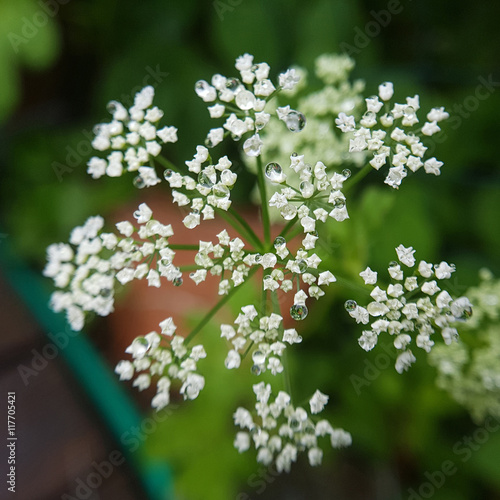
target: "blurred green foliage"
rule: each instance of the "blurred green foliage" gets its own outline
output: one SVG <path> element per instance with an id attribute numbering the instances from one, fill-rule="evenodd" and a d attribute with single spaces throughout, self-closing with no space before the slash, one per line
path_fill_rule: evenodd
<path id="1" fill-rule="evenodd" d="M 367 81 L 367 97 L 385 80 L 394 81 L 397 97 L 418 93 L 425 108 L 444 105 L 455 118 L 439 135 L 434 154 L 445 163 L 440 178 L 418 175 L 405 181 L 399 192 L 390 192 L 376 172 L 353 195 L 350 221 L 330 228 L 331 269 L 352 278 L 367 265 L 382 272 L 398 244 L 415 246 L 418 258 L 439 262 L 442 258 L 457 265 L 456 289 L 460 293 L 477 281 L 477 268 L 487 267 L 500 276 L 500 177 L 497 146 L 500 89 L 495 85 L 487 98 L 472 106 L 481 77 L 500 81 L 498 62 L 500 4 L 496 2 L 442 2 L 401 0 L 402 10 L 363 47 L 355 46 L 356 35 L 369 32 L 368 23 L 389 4 L 384 1 L 353 0 L 274 1 L 224 0 L 213 2 L 84 0 L 67 2 L 28 38 L 22 30 L 44 10 L 36 0 L 2 0 L 0 7 L 0 117 L 2 128 L 1 224 L 19 253 L 40 268 L 47 244 L 66 239 L 70 229 L 92 214 L 106 215 L 122 203 L 141 198 L 128 179 L 94 181 L 85 174 L 92 125 L 108 118 L 104 107 L 110 99 L 128 100 L 145 81 L 156 86 L 157 105 L 165 111 L 165 124 L 178 126 L 180 142 L 166 152 L 178 164 L 191 157 L 210 124 L 204 105 L 194 96 L 193 83 L 216 72 L 230 75 L 235 57 L 247 51 L 270 64 L 274 75 L 294 63 L 311 68 L 315 56 L 351 45 L 357 64 L 354 75 Z M 345 498 L 375 498 L 375 491 L 386 492 L 376 498 L 406 498 L 429 478 L 424 474 L 439 470 L 445 460 L 452 460 L 458 469 L 433 495 L 434 500 L 499 498 L 500 434 L 495 434 L 464 462 L 452 449 L 475 429 L 466 413 L 434 386 L 435 374 L 421 355 L 408 374 L 398 375 L 384 357 L 382 345 L 367 354 L 357 344 L 358 333 L 342 309 L 343 301 L 356 295 L 356 291 L 338 285 L 307 319 L 301 357 L 291 358 L 298 393 L 306 397 L 311 386 L 332 395 L 328 409 L 333 422 L 350 430 L 355 440 L 352 449 L 327 456 L 326 473 L 297 466 L 301 474 L 271 481 L 258 498 L 277 498 L 292 485 L 300 498 L 322 498 L 322 487 Z M 237 377 L 228 375 L 217 347 L 217 329 L 203 333 L 210 357 L 206 360 L 207 388 L 194 404 L 183 406 L 166 424 L 149 452 L 171 462 L 181 499 L 233 498 L 238 491 L 257 494 L 249 479 L 258 468 L 251 457 L 236 454 L 231 445 L 234 430 L 230 416 L 251 382 L 242 370 Z M 381 469 L 390 472 L 385 490 L 376 480 Z M 28 39 L 14 47 L 12 33 Z M 358 388 L 355 376 L 369 381 Z M 366 478 L 366 491 L 359 483 L 359 476 Z"/>

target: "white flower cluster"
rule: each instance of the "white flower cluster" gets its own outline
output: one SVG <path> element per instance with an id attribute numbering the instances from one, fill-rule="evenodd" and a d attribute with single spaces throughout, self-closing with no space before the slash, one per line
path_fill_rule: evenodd
<path id="1" fill-rule="evenodd" d="M 153 331 L 143 336 L 137 337 L 125 351 L 132 356 L 133 361 L 123 360 L 118 363 L 115 370 L 122 380 L 130 380 L 136 375 L 133 385 L 141 391 L 150 387 L 153 377 L 158 377 L 157 384 L 157 392 L 152 401 L 152 407 L 159 411 L 170 403 L 170 390 L 172 382 L 176 380 L 181 381 L 180 393 L 186 399 L 192 400 L 196 398 L 204 387 L 205 383 L 204 377 L 196 372 L 198 361 L 206 357 L 206 353 L 203 345 L 196 345 L 188 348 L 184 344 L 184 338 L 175 334 L 176 326 L 170 317 L 160 323 L 161 333 Z"/>
<path id="2" fill-rule="evenodd" d="M 171 125 L 158 129 L 158 123 L 165 113 L 152 104 L 155 89 L 151 86 L 147 86 L 136 94 L 133 105 L 127 110 L 123 105 L 116 101 L 112 101 L 108 104 L 108 108 L 113 118 L 111 122 L 98 124 L 94 129 L 95 137 L 92 142 L 92 146 L 98 151 L 108 152 L 106 159 L 95 156 L 88 161 L 88 173 L 95 179 L 105 175 L 112 177 L 120 177 L 124 171 L 138 172 L 134 180 L 134 185 L 139 188 L 153 186 L 160 182 L 151 159 L 159 155 L 162 148 L 161 143 L 175 143 L 177 139 L 177 129 Z"/>
<path id="3" fill-rule="evenodd" d="M 237 179 L 237 174 L 231 171 L 232 164 L 226 156 L 222 157 L 215 165 L 210 164 L 209 150 L 203 146 L 198 146 L 196 156 L 190 161 L 186 161 L 189 171 L 198 174 L 197 181 L 188 175 L 183 175 L 170 169 L 164 170 L 164 176 L 172 189 L 173 201 L 182 207 L 190 205 L 191 212 L 184 218 L 183 223 L 187 228 L 192 229 L 200 224 L 202 215 L 204 220 L 214 219 L 214 209 L 228 210 L 231 205 L 230 192 Z M 202 168 L 205 161 L 209 164 Z"/>
<path id="4" fill-rule="evenodd" d="M 340 222 L 349 218 L 346 206 L 346 199 L 341 191 L 344 181 L 351 176 L 350 170 L 344 169 L 342 173 L 335 172 L 328 174 L 325 165 L 319 160 L 313 167 L 304 161 L 304 156 L 293 153 L 290 157 L 290 166 L 286 169 L 288 173 L 277 163 L 269 163 L 265 168 L 265 175 L 270 182 L 284 186 L 270 197 L 268 206 L 276 208 L 284 219 L 288 221 L 298 217 L 305 233 L 315 234 L 317 221 L 326 222 L 328 216 Z M 290 177 L 289 173 L 296 174 Z M 291 181 L 289 185 L 287 178 Z"/>
<path id="5" fill-rule="evenodd" d="M 243 407 L 239 407 L 233 415 L 235 424 L 244 430 L 237 433 L 234 444 L 240 453 L 246 451 L 251 447 L 252 443 L 257 451 L 257 461 L 267 466 L 275 462 L 278 472 L 289 472 L 292 463 L 296 462 L 298 453 L 307 450 L 309 462 L 312 466 L 321 465 L 323 452 L 319 445 L 320 439 L 328 435 L 332 448 L 342 448 L 350 445 L 352 441 L 351 434 L 339 428 L 333 428 L 327 420 L 320 420 L 315 423 L 305 408 L 293 406 L 290 395 L 281 390 L 272 401 L 272 393 L 270 384 L 262 382 L 253 386 L 257 401 L 255 406 L 256 422 L 252 413 Z M 321 412 L 328 401 L 328 396 L 317 390 L 309 402 L 311 414 L 316 414 Z"/>
<path id="6" fill-rule="evenodd" d="M 370 317 L 376 318 L 370 325 L 372 329 L 363 331 L 358 343 L 364 350 L 369 351 L 377 344 L 378 336 L 382 331 L 394 336 L 394 347 L 401 351 L 396 360 L 396 370 L 400 373 L 407 369 L 416 359 L 409 347 L 412 341 L 412 334 L 416 336 L 415 341 L 417 346 L 429 353 L 434 343 L 432 336 L 438 329 L 446 345 L 458 339 L 458 331 L 453 325 L 457 321 L 467 319 L 472 313 L 472 305 L 465 296 L 454 300 L 449 293 L 438 286 L 438 281 L 449 279 L 456 267 L 445 262 L 434 265 L 421 260 L 412 276 L 405 277 L 401 264 L 412 269 L 416 263 L 413 248 L 400 245 L 396 250 L 399 262 L 391 262 L 388 269 L 392 283 L 385 289 L 375 286 L 370 294 L 373 300 L 366 308 L 359 305 L 353 300 L 348 300 L 344 305 L 349 314 L 358 323 L 366 324 L 370 323 Z M 377 281 L 377 274 L 368 268 L 360 274 L 367 285 L 376 285 Z"/>
<path id="7" fill-rule="evenodd" d="M 211 80 L 211 84 L 204 80 L 198 81 L 195 86 L 196 93 L 204 102 L 212 103 L 208 110 L 212 118 L 227 118 L 221 127 L 211 129 L 208 134 L 205 143 L 207 147 L 211 148 L 222 142 L 228 134 L 237 142 L 248 134 L 253 134 L 244 141 L 243 150 L 250 157 L 260 156 L 263 143 L 258 133 L 267 125 L 271 115 L 265 111 L 267 102 L 281 90 L 292 90 L 297 84 L 299 80 L 299 74 L 292 68 L 279 75 L 279 84 L 277 89 L 269 78 L 270 66 L 266 63 L 253 64 L 253 55 L 245 54 L 237 58 L 235 67 L 240 73 L 241 80 L 237 78 L 228 78 L 216 73 Z M 305 119 L 301 112 L 289 109 L 281 118 L 291 131 L 300 131 L 305 125 Z"/>
<path id="8" fill-rule="evenodd" d="M 351 163 L 355 167 L 362 166 L 366 157 L 366 153 L 346 154 L 349 144 L 349 137 L 336 129 L 334 121 L 340 112 L 345 112 L 358 116 L 360 107 L 364 102 L 361 94 L 364 89 L 364 83 L 359 79 L 351 84 L 348 79 L 350 72 L 354 66 L 354 61 L 347 56 L 325 54 L 316 58 L 316 74 L 324 83 L 323 87 L 313 92 L 303 83 L 307 77 L 307 70 L 300 68 L 295 69 L 301 76 L 300 84 L 296 86 L 293 92 L 297 91 L 297 106 L 307 117 L 307 125 L 300 133 L 290 134 L 283 126 L 278 116 L 286 107 L 278 109 L 277 113 L 272 115 L 261 135 L 265 145 L 262 156 L 265 163 L 274 162 L 282 166 L 289 161 L 290 151 L 300 151 L 305 157 L 319 159 L 326 165 L 328 173 L 333 168 L 341 165 L 351 167 Z M 256 159 L 245 157 L 246 162 L 252 170 L 256 169 Z M 289 177 L 298 177 L 294 172 L 290 172 Z M 291 91 L 285 91 L 285 97 L 289 97 Z"/>
<path id="9" fill-rule="evenodd" d="M 147 278 L 150 286 L 160 287 L 160 275 L 175 283 L 181 280 L 181 273 L 172 263 L 175 252 L 168 247 L 168 238 L 173 235 L 171 224 L 166 226 L 153 219 L 151 210 L 144 202 L 134 214 L 140 226 L 137 231 L 139 240 L 132 239 L 132 235 L 136 230 L 130 222 L 124 221 L 116 224 L 120 236 L 113 233 L 101 232 L 105 221 L 99 216 L 89 218 L 84 225 L 73 229 L 68 244 L 60 243 L 49 246 L 47 250 L 48 262 L 44 270 L 44 275 L 53 279 L 56 287 L 60 290 L 54 292 L 51 297 L 51 307 L 57 312 L 66 311 L 68 322 L 73 330 L 77 331 L 83 328 L 86 313 L 93 312 L 104 317 L 113 311 L 114 303 L 114 289 L 117 280 L 122 285 L 134 279 Z M 156 269 L 150 266 L 153 256 L 157 256 Z"/>
<path id="10" fill-rule="evenodd" d="M 423 160 L 427 147 L 422 143 L 420 135 L 429 137 L 440 131 L 439 122 L 450 116 L 443 108 L 433 108 L 426 116 L 427 120 L 422 127 L 417 128 L 418 121 L 417 112 L 420 107 L 418 95 L 407 97 L 405 104 L 395 103 L 391 110 L 389 102 L 394 94 L 393 84 L 389 81 L 379 85 L 379 94 L 365 99 L 367 110 L 357 125 L 354 116 L 341 112 L 336 120 L 337 127 L 344 133 L 353 133 L 353 137 L 350 141 L 349 152 L 373 151 L 373 157 L 369 163 L 374 169 L 378 170 L 388 162 L 391 166 L 384 182 L 394 188 L 398 188 L 403 180 L 407 175 L 407 169 L 415 172 L 423 166 L 426 173 L 439 175 L 443 163 L 434 158 Z"/>
<path id="11" fill-rule="evenodd" d="M 231 342 L 232 347 L 227 356 L 225 362 L 226 368 L 231 369 L 239 368 L 241 361 L 241 352 L 254 347 L 251 355 L 253 363 L 251 370 L 253 374 L 258 375 L 268 370 L 274 375 L 283 371 L 283 365 L 281 361 L 281 357 L 286 348 L 286 344 L 300 343 L 302 339 L 293 328 L 284 330 L 282 323 L 283 318 L 277 314 L 273 313 L 269 316 L 259 316 L 256 309 L 253 305 L 248 305 L 241 308 L 241 312 L 235 320 L 236 329 L 230 324 L 221 324 L 221 337 L 225 338 Z"/>
<path id="12" fill-rule="evenodd" d="M 436 383 L 441 388 L 447 391 L 455 400 L 469 411 L 476 422 L 483 422 L 489 415 L 500 419 L 500 368 L 498 360 L 500 359 L 500 280 L 494 278 L 490 271 L 484 268 L 480 272 L 481 281 L 478 286 L 470 288 L 465 292 L 473 305 L 474 315 L 466 322 L 458 324 L 462 341 L 449 346 L 439 345 L 435 346 L 429 356 L 429 363 L 436 367 L 438 375 Z"/>

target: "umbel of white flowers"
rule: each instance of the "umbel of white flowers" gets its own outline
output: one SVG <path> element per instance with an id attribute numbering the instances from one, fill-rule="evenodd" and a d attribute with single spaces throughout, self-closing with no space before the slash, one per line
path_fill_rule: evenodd
<path id="1" fill-rule="evenodd" d="M 178 167 L 162 155 L 164 146 L 177 142 L 177 128 L 159 125 L 164 113 L 153 104 L 154 88 L 149 86 L 138 92 L 129 110 L 116 101 L 110 102 L 111 122 L 97 125 L 93 144 L 97 154 L 88 161 L 88 173 L 95 179 L 102 176 L 119 177 L 132 171 L 134 185 L 140 189 L 156 186 L 165 178 L 175 203 L 187 211 L 182 223 L 190 230 L 219 215 L 232 226 L 193 247 L 171 243 L 172 225 L 158 221 L 149 206 L 142 202 L 134 213 L 135 223 L 126 220 L 116 224 L 116 231 L 108 231 L 101 216 L 92 217 L 71 232 L 69 243 L 52 244 L 48 249 L 48 262 L 43 274 L 53 279 L 57 289 L 51 296 L 52 309 L 65 312 L 71 328 L 81 330 L 90 315 L 106 316 L 113 311 L 116 290 L 134 280 L 147 280 L 148 286 L 181 286 L 187 278 L 200 285 L 211 277 L 218 280 L 220 302 L 187 337 L 178 334 L 172 316 L 161 322 L 158 330 L 140 334 L 125 351 L 132 358 L 120 361 L 115 369 L 121 380 L 131 380 L 140 391 L 156 385 L 152 406 L 158 410 L 170 404 L 172 389 L 188 400 L 196 399 L 205 386 L 205 376 L 198 372 L 198 362 L 207 356 L 203 345 L 192 341 L 216 310 L 260 269 L 262 302 L 244 305 L 232 324 L 221 324 L 220 335 L 230 345 L 224 364 L 230 371 L 247 365 L 256 379 L 266 374 L 273 383 L 257 382 L 252 386 L 257 399 L 251 411 L 239 406 L 232 417 L 240 429 L 233 444 L 241 453 L 254 446 L 260 464 L 276 464 L 278 471 L 289 471 L 299 452 L 306 452 L 311 466 L 321 464 L 325 440 L 334 448 L 351 445 L 351 434 L 317 417 L 330 398 L 317 389 L 309 400 L 309 410 L 293 404 L 291 390 L 280 378 L 287 371 L 286 354 L 303 340 L 296 328 L 285 328 L 277 294 L 294 294 L 289 316 L 299 322 L 308 316 L 308 301 L 321 298 L 336 278 L 321 256 L 325 249 L 318 245 L 327 219 L 341 223 L 349 218 L 344 185 L 352 180 L 351 171 L 315 156 L 316 147 L 295 151 L 296 139 L 275 141 L 278 134 L 295 137 L 307 126 L 304 114 L 279 101 L 299 91 L 302 69 L 290 69 L 280 74 L 275 83 L 269 78 L 270 68 L 266 63 L 255 64 L 251 55 L 245 54 L 236 60 L 237 78 L 215 74 L 210 81 L 199 80 L 194 91 L 208 105 L 209 116 L 220 123 L 209 131 L 203 145 L 197 145 L 194 157 Z M 329 99 L 341 110 L 335 120 L 339 130 L 349 138 L 348 151 L 331 157 L 357 156 L 354 165 L 366 160 L 368 169 L 391 165 L 385 183 L 396 189 L 409 170 L 415 173 L 422 165 L 427 173 L 439 174 L 442 163 L 433 158 L 425 160 L 424 138 L 439 130 L 437 123 L 448 116 L 442 107 L 431 110 L 423 127 L 417 130 L 418 95 L 389 107 L 394 88 L 389 82 L 379 86 L 379 96 L 366 99 L 367 111 L 360 119 L 345 112 L 360 108 L 362 84 L 346 85 L 344 79 L 354 64 L 346 57 L 324 56 L 318 59 L 317 74 L 326 84 L 323 92 L 304 101 L 315 127 L 322 108 L 319 103 Z M 459 335 L 452 323 L 471 314 L 470 302 L 464 297 L 455 300 L 437 284 L 450 277 L 455 267 L 444 262 L 434 266 L 421 261 L 415 274 L 404 278 L 400 264 L 410 268 L 414 266 L 413 248 L 397 247 L 398 261 L 390 264 L 391 284 L 385 289 L 374 286 L 367 308 L 348 300 L 345 307 L 357 322 L 371 325 L 358 339 L 363 350 L 373 349 L 381 332 L 394 335 L 394 346 L 401 351 L 395 366 L 401 374 L 415 359 L 409 347 L 415 335 L 416 346 L 429 352 L 434 342 L 432 334 L 438 330 L 447 345 Z M 239 179 L 228 156 L 215 157 L 214 148 L 225 141 L 241 143 L 242 156 L 256 165 L 264 239 L 260 238 L 232 205 L 231 192 Z M 188 276 L 176 263 L 176 253 L 187 249 L 194 257 Z M 273 241 L 270 237 L 270 210 L 275 210 L 283 222 L 282 231 Z M 360 274 L 367 285 L 377 285 L 377 274 L 368 268 Z M 278 143 L 280 163 L 269 156 Z M 300 249 L 289 240 L 301 235 Z M 347 145 L 341 138 L 332 147 Z M 321 140 L 320 134 L 307 140 Z"/>

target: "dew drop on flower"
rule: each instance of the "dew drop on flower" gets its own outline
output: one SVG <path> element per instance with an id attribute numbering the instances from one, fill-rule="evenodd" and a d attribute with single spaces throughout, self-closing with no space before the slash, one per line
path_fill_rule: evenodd
<path id="1" fill-rule="evenodd" d="M 182 277 L 178 276 L 179 277 L 174 278 L 172 282 L 174 286 L 179 287 L 177 286 L 181 286 L 183 284 L 183 280 Z"/>
<path id="2" fill-rule="evenodd" d="M 285 220 L 291 220 L 295 217 L 297 213 L 297 208 L 293 205 L 286 205 L 286 206 L 282 208 L 280 212 L 282 216 Z"/>
<path id="3" fill-rule="evenodd" d="M 303 197 L 305 198 L 309 198 L 313 195 L 314 191 L 314 187 L 313 184 L 307 181 L 302 181 L 299 187 L 299 188 Z"/>
<path id="4" fill-rule="evenodd" d="M 106 106 L 107 111 L 111 114 L 114 114 L 117 108 L 117 104 L 116 101 L 110 101 Z"/>
<path id="5" fill-rule="evenodd" d="M 255 105 L 256 99 L 253 93 L 247 90 L 242 90 L 236 95 L 235 100 L 237 106 L 242 110 L 248 110 L 252 109 Z"/>
<path id="6" fill-rule="evenodd" d="M 93 127 L 93 134 L 97 136 L 101 134 L 102 130 L 103 129 L 102 124 L 98 124 Z"/>
<path id="7" fill-rule="evenodd" d="M 133 184 L 136 188 L 140 189 L 144 188 L 146 184 L 142 177 L 138 175 L 133 180 Z"/>
<path id="8" fill-rule="evenodd" d="M 257 350 L 253 352 L 252 357 L 253 362 L 258 365 L 261 365 L 265 363 L 266 357 L 260 350 Z"/>
<path id="9" fill-rule="evenodd" d="M 285 238 L 281 236 L 277 236 L 274 241 L 274 247 L 277 248 L 281 247 L 282 245 L 286 244 L 286 240 Z"/>
<path id="10" fill-rule="evenodd" d="M 357 305 L 356 301 L 350 299 L 345 302 L 344 306 L 346 310 L 346 311 L 351 312 L 355 310 L 357 306 Z"/>
<path id="11" fill-rule="evenodd" d="M 291 156 L 293 157 L 297 157 L 298 156 L 297 152 L 293 152 Z"/>
<path id="12" fill-rule="evenodd" d="M 223 184 L 219 183 L 213 187 L 213 195 L 219 198 L 223 198 L 228 196 L 230 191 L 229 191 L 228 187 Z"/>
<path id="13" fill-rule="evenodd" d="M 398 266 L 398 262 L 393 260 L 393 261 L 390 262 L 389 265 L 390 268 L 393 268 Z"/>
<path id="14" fill-rule="evenodd" d="M 304 273 L 307 269 L 307 262 L 303 259 L 301 259 L 297 261 L 298 271 L 300 274 Z"/>
<path id="15" fill-rule="evenodd" d="M 211 188 L 213 185 L 213 184 L 210 178 L 206 173 L 202 171 L 202 172 L 199 173 L 198 178 L 198 183 L 203 187 L 207 188 Z"/>
<path id="16" fill-rule="evenodd" d="M 203 80 L 200 80 L 196 82 L 195 87 L 195 91 L 198 96 L 203 99 L 209 95 L 211 90 L 210 91 L 210 86 L 207 82 Z"/>
<path id="17" fill-rule="evenodd" d="M 342 198 L 336 198 L 334 202 L 334 207 L 337 208 L 341 209 L 341 208 L 345 207 L 345 200 Z"/>
<path id="18" fill-rule="evenodd" d="M 112 289 L 108 288 L 103 288 L 100 293 L 100 296 L 104 298 L 109 298 L 112 294 Z"/>
<path id="19" fill-rule="evenodd" d="M 226 86 L 229 90 L 233 91 L 237 89 L 240 85 L 240 81 L 236 78 L 231 78 L 226 81 Z"/>
<path id="20" fill-rule="evenodd" d="M 300 428 L 300 421 L 297 419 L 296 418 L 292 418 L 289 423 L 290 427 L 293 431 L 298 431 Z"/>
<path id="21" fill-rule="evenodd" d="M 308 314 L 308 310 L 306 306 L 304 305 L 298 304 L 294 304 L 290 309 L 290 313 L 291 317 L 295 320 L 302 320 L 306 318 Z"/>
<path id="22" fill-rule="evenodd" d="M 306 120 L 305 116 L 301 113 L 297 111 L 290 111 L 285 118 L 285 123 L 288 129 L 292 132 L 300 132 L 304 128 L 306 124 Z"/>
<path id="23" fill-rule="evenodd" d="M 281 182 L 283 178 L 282 173 L 282 167 L 277 163 L 273 162 L 266 164 L 265 170 L 265 174 L 268 179 L 273 182 Z"/>
<path id="24" fill-rule="evenodd" d="M 254 255 L 254 261 L 255 263 L 259 263 L 262 259 L 262 255 L 258 253 Z"/>
<path id="25" fill-rule="evenodd" d="M 212 141 L 209 137 L 207 137 L 204 142 L 204 144 L 208 149 L 209 147 L 209 149 L 214 147 L 214 145 Z"/>
<path id="26" fill-rule="evenodd" d="M 350 177 L 351 175 L 351 171 L 348 169 L 344 169 L 342 172 L 342 174 L 346 179 Z"/>
<path id="27" fill-rule="evenodd" d="M 304 432 L 307 434 L 311 435 L 315 434 L 315 426 L 308 422 L 305 427 Z"/>
<path id="28" fill-rule="evenodd" d="M 252 374 L 257 375 L 257 376 L 261 374 L 262 372 L 262 371 L 261 367 L 255 364 L 251 367 L 251 370 Z"/>
<path id="29" fill-rule="evenodd" d="M 172 176 L 173 172 L 171 169 L 166 169 L 164 172 L 164 178 L 167 180 Z"/>

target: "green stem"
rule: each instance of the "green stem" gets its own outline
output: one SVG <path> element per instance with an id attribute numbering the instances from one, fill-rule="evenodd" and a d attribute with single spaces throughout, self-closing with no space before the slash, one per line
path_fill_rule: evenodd
<path id="1" fill-rule="evenodd" d="M 368 295 L 370 295 L 370 293 L 366 288 L 366 287 L 356 283 L 351 280 L 351 279 L 340 276 L 339 275 L 335 273 L 335 277 L 336 277 L 338 283 L 346 287 Z"/>
<path id="2" fill-rule="evenodd" d="M 266 191 L 266 183 L 264 175 L 264 168 L 261 157 L 258 155 L 257 160 L 258 188 L 260 193 L 262 209 L 262 219 L 264 234 L 264 241 L 267 248 L 270 244 L 270 221 L 268 207 L 268 203 Z"/>
<path id="3" fill-rule="evenodd" d="M 297 222 L 298 220 L 298 218 L 293 218 L 295 219 L 290 220 L 287 224 L 283 229 L 280 234 L 280 236 L 285 237 L 286 235 L 293 227 Z"/>
<path id="4" fill-rule="evenodd" d="M 343 190 L 344 195 L 347 191 L 348 191 L 372 171 L 373 167 L 368 163 L 359 171 L 354 175 L 352 179 Z"/>
<path id="5" fill-rule="evenodd" d="M 156 160 L 166 168 L 169 169 L 173 170 L 177 172 L 180 172 L 180 170 L 177 166 L 172 163 L 167 159 L 160 155 L 161 156 L 158 156 L 154 159 Z"/>
<path id="6" fill-rule="evenodd" d="M 221 209 L 216 209 L 218 215 L 219 215 L 235 229 L 238 233 L 249 241 L 254 245 L 256 249 L 261 250 L 262 246 L 262 242 L 260 240 L 253 231 L 248 232 L 246 228 L 239 219 L 234 217 L 234 212 L 229 213 Z"/>
<path id="7" fill-rule="evenodd" d="M 252 240 L 257 247 L 262 248 L 262 243 L 260 239 L 256 234 L 248 223 L 237 211 L 232 208 L 229 208 L 229 212 L 241 225 L 246 231 L 247 236 Z"/>
<path id="8" fill-rule="evenodd" d="M 255 267 L 249 273 L 244 283 L 237 287 L 232 288 L 214 307 L 210 310 L 188 335 L 185 339 L 185 345 L 187 345 L 204 327 L 221 308 L 229 301 L 231 297 L 247 283 L 251 277 L 259 268 Z"/>
<path id="9" fill-rule="evenodd" d="M 187 265 L 185 266 L 180 266 L 179 269 L 181 272 L 196 271 L 203 268 L 197 265 Z"/>

